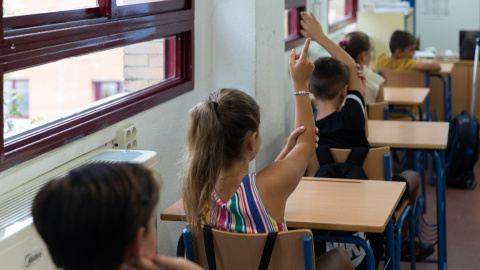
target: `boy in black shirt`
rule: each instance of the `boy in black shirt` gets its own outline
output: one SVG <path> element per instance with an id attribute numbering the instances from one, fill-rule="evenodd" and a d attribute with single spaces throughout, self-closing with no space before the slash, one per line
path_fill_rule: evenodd
<path id="1" fill-rule="evenodd" d="M 314 16 L 304 12 L 302 14 L 303 21 L 301 22 L 304 30 L 300 30 L 304 36 L 310 37 L 328 51 L 332 57 L 322 57 L 315 61 L 315 68 L 313 73 L 310 78 L 310 92 L 314 94 L 317 107 L 316 126 L 319 131 L 317 135 L 319 138 L 318 145 L 326 145 L 331 148 L 351 148 L 354 146 L 359 146 L 370 147 L 366 135 L 366 115 L 364 97 L 364 85 L 355 62 L 348 53 L 347 53 L 325 35 L 322 28 Z M 319 167 L 318 159 L 314 156 L 307 169 L 306 176 L 314 176 Z M 340 107 L 344 101 L 344 107 Z"/>

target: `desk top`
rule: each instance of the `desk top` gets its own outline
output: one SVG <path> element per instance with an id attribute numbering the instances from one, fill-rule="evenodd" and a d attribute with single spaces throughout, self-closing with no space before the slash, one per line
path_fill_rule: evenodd
<path id="1" fill-rule="evenodd" d="M 304 178 L 287 201 L 285 216 L 287 226 L 300 228 L 323 229 L 372 232 L 383 232 L 406 187 L 404 182 L 395 182 L 364 180 L 352 180 L 317 178 Z M 184 217 L 183 205 L 180 200 L 162 212 L 160 217 L 162 220 L 183 221 Z"/>
<path id="2" fill-rule="evenodd" d="M 389 105 L 422 105 L 426 98 L 429 94 L 430 90 L 429 88 L 411 87 L 398 87 L 386 86 L 384 89 L 384 101 L 388 102 Z"/>
<path id="3" fill-rule="evenodd" d="M 443 62 L 439 62 L 440 66 L 441 66 L 441 70 L 437 72 L 432 72 L 432 74 L 450 74 L 454 66 L 454 63 Z"/>
<path id="4" fill-rule="evenodd" d="M 285 211 L 285 219 L 289 227 L 317 229 L 324 229 L 348 231 L 383 232 L 406 187 L 405 183 L 401 182 L 380 181 L 370 180 L 354 180 L 323 178 L 308 178 L 304 177 L 288 200 Z"/>
<path id="5" fill-rule="evenodd" d="M 448 140 L 449 122 L 436 122 L 414 121 L 396 121 L 368 120 L 368 130 L 369 134 L 368 139 L 369 143 L 373 147 L 387 146 L 395 148 L 428 149 L 446 149 Z"/>

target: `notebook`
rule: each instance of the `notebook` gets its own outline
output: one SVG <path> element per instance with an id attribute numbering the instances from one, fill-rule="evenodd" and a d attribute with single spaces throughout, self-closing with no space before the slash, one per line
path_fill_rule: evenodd
<path id="1" fill-rule="evenodd" d="M 462 30 L 460 31 L 459 44 L 459 58 L 463 60 L 472 60 L 474 59 L 475 47 L 476 38 L 480 36 L 480 31 L 474 31 Z"/>

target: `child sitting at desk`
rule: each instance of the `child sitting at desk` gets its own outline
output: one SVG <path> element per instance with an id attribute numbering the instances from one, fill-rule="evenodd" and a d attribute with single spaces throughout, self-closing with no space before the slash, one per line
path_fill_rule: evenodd
<path id="1" fill-rule="evenodd" d="M 66 270 L 115 270 L 123 269 L 151 270 L 170 269 L 201 270 L 199 266 L 182 258 L 178 258 L 156 255 L 157 242 L 156 223 L 156 208 L 159 197 L 159 190 L 155 173 L 142 165 L 130 163 L 100 163 L 88 165 L 75 169 L 62 177 L 48 182 L 39 192 L 34 201 L 32 209 L 33 223 L 42 238 L 46 243 L 52 258 L 56 266 Z"/>
<path id="2" fill-rule="evenodd" d="M 367 136 L 364 94 L 362 79 L 357 73 L 357 67 L 351 56 L 330 40 L 324 33 L 320 24 L 312 14 L 302 12 L 302 28 L 301 33 L 306 37 L 310 37 L 325 48 L 333 56 L 320 58 L 315 63 L 315 68 L 310 79 L 309 89 L 315 95 L 318 113 L 315 123 L 319 131 L 319 145 L 325 145 L 331 148 L 369 147 Z M 418 192 L 419 182 L 418 173 L 407 171 L 401 174 L 403 178 L 395 178 L 406 182 L 410 192 L 410 202 L 412 205 Z M 320 154 L 318 150 L 307 167 L 306 176 L 314 176 L 320 167 L 318 159 Z M 378 248 L 378 242 L 371 246 L 377 246 L 377 251 L 381 254 L 381 244 Z M 434 251 L 430 249 L 423 254 L 430 254 Z M 344 100 L 344 107 L 339 108 Z"/>
<path id="3" fill-rule="evenodd" d="M 301 55 L 295 55 L 295 49 L 290 55 L 289 68 L 293 82 L 295 105 L 295 129 L 284 148 L 274 162 L 257 173 L 249 173 L 249 162 L 256 157 L 262 142 L 259 131 L 260 119 L 260 108 L 253 98 L 243 92 L 233 89 L 222 89 L 214 93 L 191 110 L 187 136 L 186 160 L 183 173 L 183 193 L 182 198 L 188 223 L 194 237 L 199 234 L 202 225 L 208 225 L 220 230 L 243 233 L 264 233 L 287 230 L 284 218 L 287 199 L 297 186 L 315 149 L 315 131 L 309 98 L 307 82 L 314 66 L 307 57 L 310 39 L 307 39 Z M 331 269 L 353 269 L 345 250 L 338 249 L 329 254 L 337 265 L 324 265 L 317 261 L 316 268 Z"/>
<path id="4" fill-rule="evenodd" d="M 373 43 L 366 33 L 358 31 L 348 33 L 339 43 L 339 46 L 347 52 L 357 63 L 361 65 L 363 74 L 365 77 L 366 82 L 365 95 L 365 100 L 366 104 L 376 103 L 384 100 L 384 79 L 378 74 L 373 71 L 369 68 L 372 59 Z"/>
<path id="5" fill-rule="evenodd" d="M 410 71 L 414 70 L 421 71 L 438 71 L 442 68 L 436 61 L 423 59 L 421 60 L 416 60 L 412 59 L 415 53 L 416 40 L 413 35 L 405 31 L 397 30 L 392 34 L 389 44 L 391 53 L 391 57 L 389 57 L 385 54 L 381 54 L 376 61 L 376 70 L 387 69 L 402 71 Z"/>

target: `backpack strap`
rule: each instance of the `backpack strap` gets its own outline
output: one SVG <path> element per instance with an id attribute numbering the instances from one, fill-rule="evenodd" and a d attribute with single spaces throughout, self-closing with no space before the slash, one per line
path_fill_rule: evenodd
<path id="1" fill-rule="evenodd" d="M 320 166 L 328 164 L 333 164 L 334 162 L 333 156 L 331 154 L 329 147 L 326 145 L 319 145 L 317 149 L 316 150 L 316 155 Z"/>
<path id="2" fill-rule="evenodd" d="M 367 147 L 352 147 L 352 148 L 347 159 L 345 163 L 346 163 L 362 167 L 367 155 L 369 151 L 369 148 Z"/>
<path id="3" fill-rule="evenodd" d="M 212 228 L 208 226 L 204 226 L 203 228 L 204 236 L 204 246 L 205 248 L 208 265 L 210 270 L 216 270 L 216 264 L 215 255 L 214 244 L 213 239 Z"/>
<path id="4" fill-rule="evenodd" d="M 263 251 L 259 267 L 258 269 L 260 270 L 264 270 L 268 269 L 269 264 L 274 247 L 276 239 L 278 232 L 271 232 L 269 233 L 268 233 L 265 245 Z"/>

